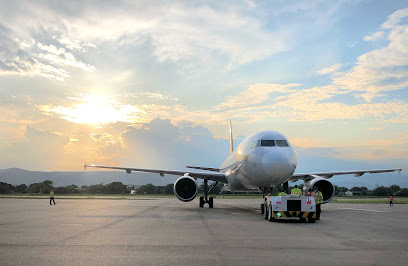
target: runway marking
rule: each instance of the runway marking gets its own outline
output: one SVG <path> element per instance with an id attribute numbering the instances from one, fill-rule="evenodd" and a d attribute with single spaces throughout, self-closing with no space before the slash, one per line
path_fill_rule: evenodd
<path id="1" fill-rule="evenodd" d="M 370 210 L 364 209 L 346 208 L 338 208 L 341 210 L 348 210 L 363 211 L 374 212 L 378 212 L 382 213 L 385 212 L 389 212 L 387 211 Z"/>

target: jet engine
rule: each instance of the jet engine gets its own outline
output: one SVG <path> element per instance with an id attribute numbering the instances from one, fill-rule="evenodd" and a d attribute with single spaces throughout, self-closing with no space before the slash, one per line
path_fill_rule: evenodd
<path id="1" fill-rule="evenodd" d="M 321 191 L 323 195 L 323 203 L 328 203 L 333 197 L 335 193 L 335 189 L 332 183 L 326 179 L 319 176 L 314 176 L 315 178 L 311 180 L 304 184 L 304 190 L 314 189 L 313 188 L 313 187 L 317 187 L 319 191 Z"/>
<path id="2" fill-rule="evenodd" d="M 198 187 L 196 181 L 191 177 L 186 175 L 179 178 L 178 178 L 174 184 L 174 193 L 177 198 L 181 201 L 187 202 L 193 200 L 196 196 L 198 193 Z"/>

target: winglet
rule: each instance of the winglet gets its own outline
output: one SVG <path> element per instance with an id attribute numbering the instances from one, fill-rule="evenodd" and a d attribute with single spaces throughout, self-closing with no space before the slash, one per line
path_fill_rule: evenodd
<path id="1" fill-rule="evenodd" d="M 231 119 L 230 121 L 229 133 L 230 143 L 230 154 L 232 153 L 234 149 L 233 148 L 233 139 L 232 128 Z"/>
<path id="2" fill-rule="evenodd" d="M 85 171 L 86 171 L 87 165 L 87 163 L 85 163 L 84 166 Z"/>

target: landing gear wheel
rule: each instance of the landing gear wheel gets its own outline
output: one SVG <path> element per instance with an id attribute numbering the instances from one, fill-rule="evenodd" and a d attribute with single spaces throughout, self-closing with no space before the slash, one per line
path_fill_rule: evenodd
<path id="1" fill-rule="evenodd" d="M 261 203 L 260 206 L 260 214 L 264 214 L 264 203 Z"/>
<path id="2" fill-rule="evenodd" d="M 265 202 L 264 207 L 264 217 L 266 221 L 268 218 L 268 206 Z"/>
<path id="3" fill-rule="evenodd" d="M 201 209 L 202 207 L 203 209 L 204 203 L 205 205 L 204 197 L 200 197 L 199 205 Z"/>
<path id="4" fill-rule="evenodd" d="M 209 204 L 209 208 L 213 208 L 213 197 L 209 197 L 208 204 Z"/>
<path id="5" fill-rule="evenodd" d="M 270 204 L 268 212 L 268 220 L 271 222 L 275 221 L 275 218 L 273 216 L 272 206 Z"/>

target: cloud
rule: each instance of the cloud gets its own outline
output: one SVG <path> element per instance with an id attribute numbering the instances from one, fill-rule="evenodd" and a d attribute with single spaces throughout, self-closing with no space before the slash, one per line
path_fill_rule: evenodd
<path id="1" fill-rule="evenodd" d="M 334 72 L 338 71 L 343 65 L 341 64 L 337 64 L 324 68 L 321 69 L 316 71 L 318 73 L 322 75 L 328 74 Z"/>
<path id="2" fill-rule="evenodd" d="M 231 5 L 224 5 L 214 8 L 210 4 L 196 3 L 187 5 L 181 1 L 164 4 L 140 1 L 136 2 L 129 2 L 107 3 L 103 5 L 95 5 L 90 2 L 86 2 L 75 4 L 50 5 L 45 3 L 35 3 L 27 2 L 7 6 L 8 12 L 16 15 L 12 17 L 5 15 L 4 25 L 23 41 L 29 38 L 48 46 L 52 44 L 73 51 L 85 52 L 89 49 L 113 41 L 124 47 L 146 45 L 151 47 L 151 51 L 159 62 L 181 62 L 185 65 L 186 61 L 204 64 L 210 59 L 225 63 L 230 68 L 256 61 L 280 52 L 288 50 L 287 34 L 279 30 L 269 31 L 258 17 L 247 13 L 248 6 L 257 7 L 249 2 L 237 2 Z M 51 62 L 55 62 L 55 57 L 42 56 L 43 59 L 52 59 Z M 92 66 L 84 62 L 81 66 Z M 22 26 L 26 24 L 31 27 Z"/>
<path id="3" fill-rule="evenodd" d="M 162 100 L 176 101 L 180 100 L 179 99 L 165 95 L 159 92 L 145 92 L 141 91 L 143 92 L 138 92 L 126 94 L 126 97 L 134 97 L 145 96 L 151 98 Z"/>
<path id="4" fill-rule="evenodd" d="M 382 24 L 381 28 L 386 29 L 390 29 L 394 27 L 404 18 L 408 17 L 408 8 L 406 8 L 404 9 L 398 10 L 393 13 L 393 14 L 389 16 L 387 21 L 383 24 Z"/>
<path id="5" fill-rule="evenodd" d="M 126 165 L 137 165 L 140 167 L 171 168 L 183 169 L 187 165 L 193 165 L 214 167 L 218 167 L 228 154 L 229 150 L 228 141 L 223 139 L 214 138 L 207 128 L 199 127 L 182 127 L 174 126 L 170 120 L 154 119 L 149 123 L 145 123 L 142 127 L 138 128 L 130 127 L 122 133 L 120 137 L 125 148 L 126 158 L 121 162 Z"/>
<path id="6" fill-rule="evenodd" d="M 25 132 L 25 139 L 22 141 L 18 141 L 10 143 L 6 146 L 2 153 L 3 153 L 1 165 L 9 167 L 13 166 L 16 167 L 21 167 L 34 170 L 49 169 L 57 169 L 58 163 L 64 159 L 64 147 L 69 142 L 69 138 L 63 135 L 46 131 L 41 131 L 27 125 Z"/>
<path id="7" fill-rule="evenodd" d="M 347 71 L 340 72 L 338 71 L 342 65 L 338 64 L 319 70 L 319 74 L 331 73 L 332 84 L 324 86 L 292 90 L 289 85 L 271 84 L 257 84 L 251 85 L 244 91 L 235 96 L 228 97 L 213 109 L 218 112 L 207 113 L 209 117 L 214 117 L 208 121 L 213 121 L 219 118 L 224 119 L 230 115 L 229 119 L 237 117 L 236 110 L 240 110 L 238 118 L 245 117 L 250 121 L 266 117 L 271 118 L 286 117 L 290 121 L 320 121 L 330 119 L 360 119 L 365 117 L 374 118 L 393 123 L 408 123 L 408 103 L 402 99 L 372 102 L 374 99 L 380 99 L 385 96 L 391 91 L 402 90 L 408 88 L 408 48 L 408 25 L 402 18 L 408 17 L 408 8 L 394 12 L 382 27 L 387 30 L 389 44 L 385 47 L 366 53 L 358 57 L 354 67 Z M 364 100 L 364 103 L 355 103 L 351 104 L 348 102 L 355 102 L 355 98 Z M 281 92 L 281 95 L 271 95 L 272 92 Z M 340 102 L 338 96 L 342 97 Z"/>
<path id="8" fill-rule="evenodd" d="M 28 40 L 24 40 L 11 29 L 0 25 L 0 75 L 9 76 L 21 76 L 34 77 L 38 76 L 58 80 L 63 80 L 69 77 L 69 71 L 64 67 L 73 67 L 82 69 L 91 72 L 95 71 L 95 67 L 76 59 L 76 57 L 71 53 L 66 51 L 64 47 L 58 47 L 52 44 L 46 45 L 36 41 L 30 37 Z M 67 44 L 67 38 L 65 38 L 65 44 Z"/>
<path id="9" fill-rule="evenodd" d="M 290 93 L 296 91 L 290 88 L 296 87 L 301 85 L 297 84 L 289 84 L 285 85 L 275 84 L 254 84 L 249 86 L 246 90 L 240 93 L 236 96 L 230 96 L 222 103 L 215 107 L 215 110 L 231 109 L 232 108 L 236 109 L 243 108 L 250 106 L 255 106 L 259 104 L 263 103 L 269 99 L 269 95 L 274 92 L 279 93 Z"/>
<path id="10" fill-rule="evenodd" d="M 406 62 L 408 62 L 408 51 L 406 48 L 408 45 L 408 23 L 402 23 L 402 18 L 408 17 L 408 9 L 395 11 L 381 27 L 387 30 L 389 43 L 386 47 L 369 52 L 358 57 L 356 64 L 351 70 L 344 72 L 337 72 L 333 77 L 333 84 L 340 88 L 352 91 L 359 92 L 354 96 L 363 98 L 368 102 L 377 97 L 384 96 L 383 92 L 405 89 L 408 85 L 408 68 Z M 377 33 L 372 36 L 368 39 L 373 40 L 374 35 L 378 36 L 381 34 Z"/>
<path id="11" fill-rule="evenodd" d="M 126 104 L 122 102 L 129 94 L 113 96 L 90 95 L 81 94 L 76 97 L 69 96 L 59 104 L 35 105 L 40 111 L 49 116 L 58 117 L 76 123 L 101 124 L 121 122 L 125 122 L 130 124 L 145 123 L 150 121 L 155 118 L 160 117 L 164 119 L 178 116 L 186 111 L 186 107 L 181 105 L 155 104 Z M 155 99 L 166 100 L 177 100 L 158 93 L 150 93 L 142 92 L 141 95 L 151 97 Z M 140 94 L 136 93 L 133 96 Z"/>
<path id="12" fill-rule="evenodd" d="M 49 52 L 46 54 L 41 53 L 37 55 L 38 57 L 47 61 L 50 63 L 56 63 L 62 65 L 70 66 L 79 68 L 89 72 L 93 72 L 97 69 L 93 66 L 88 64 L 86 64 L 81 61 L 76 59 L 74 55 L 72 53 L 66 52 L 64 48 L 58 48 L 53 45 L 44 45 L 40 43 L 37 43 L 37 45 L 42 51 Z"/>
<path id="13" fill-rule="evenodd" d="M 402 99 L 390 101 L 371 103 L 374 98 L 385 96 L 387 92 L 408 88 L 408 70 L 406 62 L 408 62 L 408 25 L 402 23 L 402 18 L 406 16 L 406 10 L 394 12 L 385 24 L 389 31 L 388 36 L 390 43 L 386 47 L 369 52 L 358 57 L 357 61 L 354 67 L 348 71 L 337 72 L 341 65 L 339 64 L 320 70 L 320 74 L 331 73 L 332 83 L 325 86 L 294 90 L 279 84 L 259 84 L 251 85 L 244 91 L 235 96 L 228 97 L 213 109 L 223 114 L 214 112 L 207 115 L 211 117 L 224 117 L 226 113 L 232 118 L 237 116 L 234 111 L 240 110 L 239 114 L 252 119 L 262 117 L 276 118 L 281 117 L 286 117 L 291 121 L 319 121 L 329 119 L 360 119 L 364 117 L 376 118 L 395 123 L 406 123 L 408 119 L 408 103 Z M 347 99 L 357 98 L 364 99 L 365 103 L 346 104 L 345 100 L 337 101 L 337 95 Z M 280 92 L 283 94 L 271 96 L 271 92 Z"/>
<path id="14" fill-rule="evenodd" d="M 373 41 L 378 40 L 383 38 L 385 33 L 382 31 L 378 31 L 376 32 L 371 35 L 364 36 L 364 40 L 367 41 Z"/>

